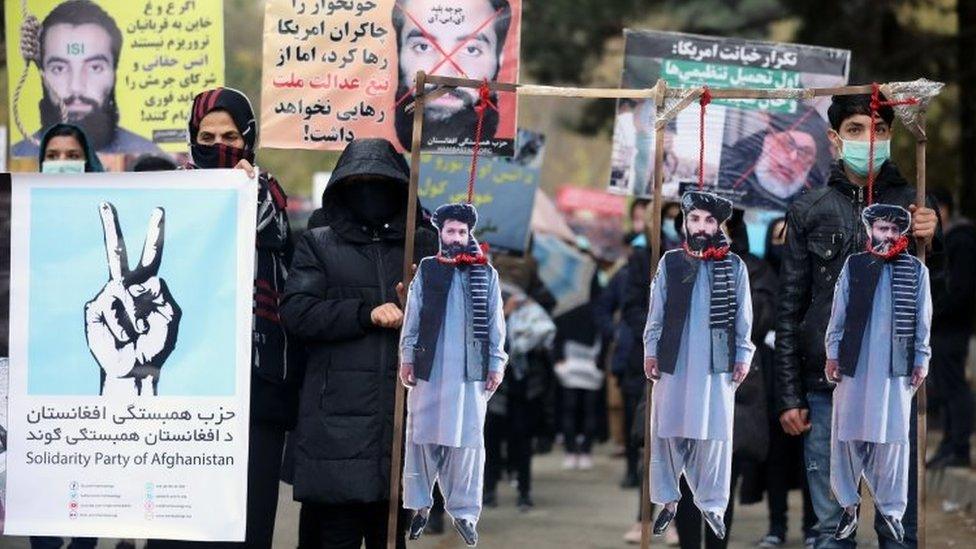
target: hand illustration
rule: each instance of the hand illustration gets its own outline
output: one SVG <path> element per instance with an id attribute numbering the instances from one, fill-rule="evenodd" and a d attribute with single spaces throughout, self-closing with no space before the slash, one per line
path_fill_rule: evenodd
<path id="1" fill-rule="evenodd" d="M 164 210 L 157 207 L 151 215 L 142 257 L 137 268 L 130 271 L 122 232 L 119 224 L 115 207 L 111 203 L 102 202 L 99 208 L 103 227 L 109 274 L 109 280 L 97 295 L 85 307 L 86 333 L 89 349 L 101 368 L 101 395 L 117 396 L 143 395 L 143 382 L 149 377 L 152 384 L 152 394 L 156 395 L 160 369 L 175 347 L 181 311 L 173 299 L 164 280 L 158 277 L 164 242 Z"/>

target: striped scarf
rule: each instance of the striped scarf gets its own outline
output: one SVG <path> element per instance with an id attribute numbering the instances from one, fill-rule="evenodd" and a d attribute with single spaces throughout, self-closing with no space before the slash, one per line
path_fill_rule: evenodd
<path id="1" fill-rule="evenodd" d="M 487 263 L 483 264 L 471 264 L 469 279 L 473 310 L 473 333 L 476 340 L 488 342 L 488 288 L 489 280 Z M 485 253 L 474 238 L 469 239 L 467 254 L 475 256 Z"/>
<path id="2" fill-rule="evenodd" d="M 713 260 L 713 275 L 710 305 L 710 327 L 714 329 L 728 329 L 734 325 L 737 306 L 736 294 L 734 287 L 733 261 L 729 255 L 724 256 Z"/>
<path id="3" fill-rule="evenodd" d="M 913 338 L 916 330 L 916 300 L 918 289 L 918 281 L 915 263 L 915 259 L 907 253 L 900 253 L 891 262 L 893 267 L 892 282 L 892 295 L 895 318 L 895 336 L 899 338 Z"/>

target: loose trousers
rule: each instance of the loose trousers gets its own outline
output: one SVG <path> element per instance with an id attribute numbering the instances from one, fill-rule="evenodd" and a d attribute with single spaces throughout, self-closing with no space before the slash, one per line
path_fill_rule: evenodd
<path id="1" fill-rule="evenodd" d="M 417 510 L 433 506 L 432 489 L 436 481 L 444 497 L 446 510 L 454 519 L 464 519 L 476 524 L 481 514 L 485 455 L 485 448 L 460 448 L 429 444 L 420 444 L 408 443 L 404 461 L 403 490 L 404 508 Z"/>
<path id="2" fill-rule="evenodd" d="M 899 519 L 903 516 L 908 504 L 908 482 L 910 449 L 908 444 L 889 443 L 877 443 L 858 441 L 843 441 L 833 440 L 832 444 L 830 478 L 830 484 L 838 503 L 845 508 L 860 502 L 858 487 L 860 479 L 863 475 L 874 497 L 876 506 L 883 514 L 892 515 Z"/>
<path id="3" fill-rule="evenodd" d="M 682 472 L 694 496 L 694 502 L 700 510 L 724 514 L 729 500 L 731 476 L 732 448 L 730 441 L 704 440 L 681 438 L 663 438 L 652 436 L 651 443 L 650 478 L 650 498 L 653 503 L 662 504 L 679 501 L 681 497 L 679 480 Z"/>

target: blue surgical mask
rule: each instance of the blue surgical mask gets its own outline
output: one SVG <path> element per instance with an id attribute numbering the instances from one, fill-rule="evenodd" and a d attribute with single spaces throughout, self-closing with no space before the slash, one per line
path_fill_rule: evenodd
<path id="1" fill-rule="evenodd" d="M 844 162 L 851 171 L 862 177 L 867 177 L 869 168 L 869 157 L 870 143 L 867 141 L 860 141 L 846 140 L 842 139 L 842 154 Z M 874 173 L 876 174 L 884 163 L 890 158 L 890 140 L 876 140 L 874 144 Z"/>
<path id="2" fill-rule="evenodd" d="M 83 160 L 43 160 L 41 168 L 41 172 L 47 174 L 74 174 L 85 173 L 86 162 Z"/>

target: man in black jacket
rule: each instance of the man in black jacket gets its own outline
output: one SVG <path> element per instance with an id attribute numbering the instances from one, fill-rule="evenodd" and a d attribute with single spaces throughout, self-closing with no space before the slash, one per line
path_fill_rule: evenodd
<path id="1" fill-rule="evenodd" d="M 307 346 L 309 358 L 301 392 L 295 450 L 294 497 L 303 503 L 300 546 L 328 548 L 360 547 L 364 541 L 367 548 L 385 548 L 389 497 L 394 396 L 398 360 L 397 345 L 403 317 L 396 286 L 401 282 L 406 228 L 409 167 L 388 141 L 379 138 L 352 141 L 340 157 L 324 194 L 322 226 L 307 231 L 299 240 L 281 306 L 281 317 L 287 329 Z M 417 259 L 436 253 L 436 234 L 422 226 L 418 202 Z M 402 547 L 405 522 L 401 520 L 397 544 Z"/>
<path id="2" fill-rule="evenodd" d="M 872 118 L 870 95 L 834 96 L 828 112 L 831 128 L 827 134 L 842 159 L 833 165 L 828 186 L 806 192 L 793 203 L 787 215 L 787 240 L 782 260 L 781 297 L 777 325 L 774 373 L 780 422 L 786 432 L 794 436 L 804 434 L 804 449 L 808 481 L 815 510 L 818 518 L 816 548 L 855 546 L 853 541 L 831 539 L 843 512 L 832 496 L 829 482 L 832 399 L 831 387 L 824 376 L 825 356 L 824 336 L 829 319 L 835 282 L 847 257 L 865 249 L 866 234 L 861 225 L 860 214 L 870 201 L 902 206 L 912 211 L 912 246 L 919 238 L 929 251 L 933 280 L 939 277 L 942 251 L 941 235 L 937 235 L 938 217 L 933 208 L 915 204 L 916 191 L 902 176 L 888 157 L 894 113 L 890 106 L 881 107 L 874 116 L 875 128 L 874 160 L 869 159 L 869 143 Z M 916 544 L 915 489 L 915 469 L 910 472 L 909 509 L 904 518 L 906 533 L 903 546 L 894 541 L 881 521 L 874 523 L 881 547 L 912 547 Z M 875 171 L 872 197 L 868 196 L 867 175 L 872 166 Z M 915 452 L 914 420 L 910 437 Z"/>
<path id="3" fill-rule="evenodd" d="M 970 439 L 973 429 L 973 394 L 965 373 L 970 340 L 973 334 L 976 299 L 976 227 L 971 220 L 957 215 L 952 194 L 942 189 L 935 189 L 932 194 L 939 204 L 940 217 L 945 223 L 946 284 L 933 288 L 934 310 L 931 342 L 933 354 L 930 381 L 932 391 L 930 402 L 940 413 L 943 424 L 944 437 L 929 466 L 939 468 L 948 466 L 970 467 Z"/>

